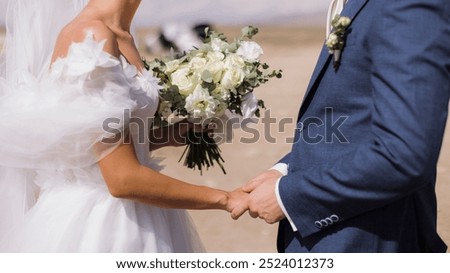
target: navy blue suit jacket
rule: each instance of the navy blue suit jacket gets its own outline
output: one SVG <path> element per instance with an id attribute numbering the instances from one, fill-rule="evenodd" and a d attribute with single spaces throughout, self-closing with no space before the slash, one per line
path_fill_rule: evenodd
<path id="1" fill-rule="evenodd" d="M 332 59 L 326 47 L 322 51 L 300 110 L 294 145 L 291 152 L 279 162 L 289 164 L 289 173 L 280 180 L 279 191 L 285 208 L 298 230 L 294 232 L 287 220 L 283 220 L 279 225 L 278 246 L 279 251 L 294 252 L 446 252 L 446 246 L 436 232 L 437 211 L 435 190 L 436 168 L 447 118 L 450 89 L 450 0 L 349 0 L 342 13 L 353 20 L 348 28 L 339 68 L 335 70 L 332 64 Z"/>

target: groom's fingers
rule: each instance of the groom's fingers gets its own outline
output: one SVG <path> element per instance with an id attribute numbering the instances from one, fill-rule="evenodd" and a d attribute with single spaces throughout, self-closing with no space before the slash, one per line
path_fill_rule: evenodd
<path id="1" fill-rule="evenodd" d="M 259 214 L 257 212 L 249 210 L 249 215 L 253 218 L 258 218 L 259 216 Z"/>
<path id="2" fill-rule="evenodd" d="M 262 184 L 268 181 L 270 181 L 278 179 L 282 176 L 282 173 L 276 170 L 269 170 L 267 171 L 262 173 L 251 180 L 245 185 L 241 188 L 246 192 L 249 193 L 251 192 Z"/>
<path id="3" fill-rule="evenodd" d="M 262 183 L 262 180 L 252 180 L 250 181 L 242 187 L 242 190 L 245 192 L 249 193 L 251 192 L 258 187 L 258 185 Z"/>

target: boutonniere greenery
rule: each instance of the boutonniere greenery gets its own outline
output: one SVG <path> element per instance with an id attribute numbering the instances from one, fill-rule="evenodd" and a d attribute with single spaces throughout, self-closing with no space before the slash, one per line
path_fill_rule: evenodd
<path id="1" fill-rule="evenodd" d="M 331 24 L 332 26 L 332 30 L 331 34 L 327 38 L 326 43 L 325 43 L 328 49 L 330 54 L 333 54 L 333 67 L 337 70 L 340 64 L 341 52 L 345 45 L 345 36 L 347 28 L 351 22 L 351 18 L 344 16 L 336 15 Z"/>

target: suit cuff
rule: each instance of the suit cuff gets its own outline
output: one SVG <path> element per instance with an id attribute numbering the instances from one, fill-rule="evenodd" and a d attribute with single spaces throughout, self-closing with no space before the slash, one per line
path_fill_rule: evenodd
<path id="1" fill-rule="evenodd" d="M 269 169 L 272 170 L 276 170 L 278 171 L 284 176 L 288 174 L 288 164 L 282 163 L 278 163 L 276 164 L 271 168 Z"/>
<path id="2" fill-rule="evenodd" d="M 295 224 L 292 220 L 287 211 L 281 199 L 281 197 L 279 191 L 279 186 L 281 178 L 281 176 L 277 181 L 275 188 L 275 193 L 278 203 L 280 207 L 290 224 L 294 232 L 298 231 L 298 230 Z M 283 164 L 284 163 L 280 163 L 276 165 Z M 283 165 L 286 165 L 286 171 L 287 169 L 287 165 L 285 164 Z M 278 170 L 277 168 L 276 170 Z"/>

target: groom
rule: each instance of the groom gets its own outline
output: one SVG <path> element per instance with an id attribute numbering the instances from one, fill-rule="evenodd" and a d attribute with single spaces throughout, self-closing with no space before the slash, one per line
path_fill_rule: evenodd
<path id="1" fill-rule="evenodd" d="M 445 252 L 447 247 L 436 232 L 436 200 L 435 189 L 436 167 L 446 123 L 450 91 L 450 3 L 446 0 L 349 0 L 341 14 L 352 20 L 345 30 L 344 45 L 338 63 L 334 66 L 334 58 L 324 46 L 299 113 L 293 149 L 270 170 L 251 180 L 243 189 L 250 192 L 249 210 L 252 217 L 259 217 L 272 224 L 279 221 L 278 248 L 280 252 Z"/>

